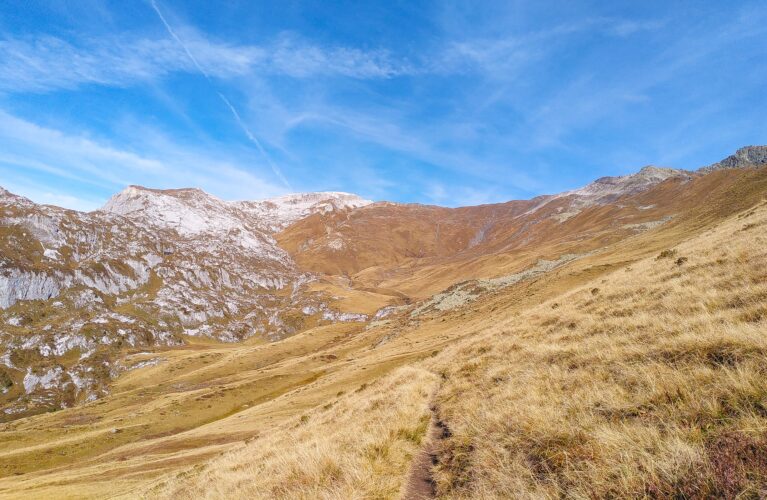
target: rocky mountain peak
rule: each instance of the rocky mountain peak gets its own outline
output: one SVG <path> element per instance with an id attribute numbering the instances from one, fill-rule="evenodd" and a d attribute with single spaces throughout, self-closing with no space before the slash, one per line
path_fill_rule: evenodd
<path id="1" fill-rule="evenodd" d="M 623 176 L 607 177 L 602 177 L 582 188 L 565 193 L 565 195 L 574 195 L 595 201 L 615 199 L 620 196 L 637 193 L 645 190 L 656 184 L 675 177 L 688 177 L 690 173 L 684 170 L 660 167 L 649 165 L 644 167 L 637 173 Z"/>
<path id="2" fill-rule="evenodd" d="M 318 192 L 290 194 L 270 199 L 250 201 L 225 201 L 196 188 L 189 188 L 161 190 L 132 185 L 112 197 L 99 211 L 123 216 L 145 225 L 176 230 L 179 234 L 188 235 L 225 232 L 244 224 L 265 232 L 272 233 L 281 230 L 297 220 L 312 214 L 362 207 L 373 202 L 353 194 L 341 192 Z"/>
<path id="3" fill-rule="evenodd" d="M 0 186 L 0 202 L 7 204 L 19 205 L 30 206 L 35 204 L 32 201 L 24 197 L 14 194 Z"/>
<path id="4" fill-rule="evenodd" d="M 174 229 L 181 235 L 189 236 L 201 233 L 218 232 L 231 229 L 241 223 L 238 218 L 227 203 L 201 190 L 192 188 L 164 190 L 152 189 L 136 186 L 130 186 L 109 199 L 99 211 L 123 216 L 142 224 L 161 228 Z"/>
<path id="5" fill-rule="evenodd" d="M 717 170 L 739 168 L 767 164 L 767 146 L 752 146 L 740 147 L 734 154 L 729 156 L 721 161 L 700 169 L 701 173 L 706 173 Z"/>

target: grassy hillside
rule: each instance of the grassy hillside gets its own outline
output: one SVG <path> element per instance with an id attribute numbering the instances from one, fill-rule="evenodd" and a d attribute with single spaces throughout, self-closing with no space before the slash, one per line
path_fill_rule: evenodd
<path id="1" fill-rule="evenodd" d="M 436 474 L 439 495 L 458 498 L 495 497 L 660 497 L 697 498 L 743 494 L 752 498 L 763 494 L 767 482 L 767 237 L 767 205 L 759 206 L 697 237 L 488 328 L 483 335 L 451 347 L 426 365 L 445 380 L 436 398 L 439 415 L 453 433 L 444 441 Z"/>
<path id="2" fill-rule="evenodd" d="M 433 403 L 436 419 L 446 428 L 438 447 L 438 464 L 433 472 L 438 496 L 449 498 L 592 497 L 662 497 L 759 496 L 767 485 L 767 278 L 767 204 L 763 204 L 699 236 L 498 322 L 497 317 L 485 320 L 480 333 L 458 341 L 434 357 L 416 364 L 409 384 L 399 387 L 388 378 L 373 394 L 362 393 L 334 408 L 308 416 L 307 427 L 270 436 L 211 464 L 191 478 L 176 478 L 164 492 L 190 492 L 193 497 L 215 484 L 212 496 L 278 494 L 293 497 L 392 497 L 405 476 L 402 454 L 412 453 L 412 442 L 405 446 L 395 437 L 425 422 L 427 409 Z M 441 382 L 430 403 L 426 397 L 436 374 Z M 387 461 L 378 467 L 373 465 L 384 441 Z M 416 386 L 417 397 L 402 396 Z M 380 446 L 370 451 L 371 438 Z"/>
<path id="3" fill-rule="evenodd" d="M 664 496 L 757 495 L 765 486 L 764 430 L 767 426 L 767 341 L 767 207 L 764 203 L 766 171 L 744 172 L 741 182 L 719 183 L 719 193 L 659 228 L 642 232 L 506 288 L 478 291 L 478 296 L 453 308 L 412 314 L 413 307 L 382 321 L 317 326 L 280 342 L 225 344 L 193 338 L 188 346 L 132 356 L 125 364 L 139 366 L 120 377 L 107 398 L 75 407 L 0 424 L 0 498 L 200 497 L 219 497 L 396 498 L 407 481 L 411 461 L 426 444 L 428 421 L 437 422 L 442 432 L 436 445 L 435 494 L 448 498 L 505 497 Z M 347 302 L 369 302 L 369 296 L 349 293 Z M 326 282 L 342 291 L 343 282 Z M 532 263 L 546 255 L 525 257 Z"/>
<path id="4" fill-rule="evenodd" d="M 393 498 L 401 490 L 410 462 L 422 443 L 430 420 L 428 402 L 437 385 L 438 377 L 426 370 L 406 367 L 370 384 L 364 384 L 350 394 L 338 393 L 337 398 L 284 424 L 273 432 L 211 462 L 195 473 L 181 475 L 162 483 L 147 493 L 147 497 L 180 498 L 282 498 L 305 499 L 330 498 Z"/>

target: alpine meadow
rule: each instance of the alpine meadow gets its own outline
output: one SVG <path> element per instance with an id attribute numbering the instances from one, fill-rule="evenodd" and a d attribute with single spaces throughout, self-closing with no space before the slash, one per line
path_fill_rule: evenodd
<path id="1" fill-rule="evenodd" d="M 376 2 L 209 2 L 166 0 L 43 2 L 8 1 L 0 10 L 0 499 L 61 499 L 754 499 L 767 497 L 767 145 L 767 7 L 761 2 Z"/>

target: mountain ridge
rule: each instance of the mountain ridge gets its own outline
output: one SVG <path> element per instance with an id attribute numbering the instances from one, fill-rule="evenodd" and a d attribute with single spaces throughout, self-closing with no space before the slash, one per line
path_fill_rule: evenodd
<path id="1" fill-rule="evenodd" d="M 455 208 L 365 200 L 354 194 L 337 192 L 299 193 L 266 200 L 225 201 L 196 188 L 162 190 L 131 186 L 114 195 L 101 210 L 85 213 L 32 202 L 2 189 L 0 199 L 0 376 L 12 381 L 12 388 L 0 398 L 6 419 L 78 403 L 107 395 L 111 381 L 130 366 L 121 361 L 127 353 L 180 345 L 196 337 L 235 343 L 252 337 L 272 342 L 319 325 L 343 322 L 365 322 L 422 301 L 438 301 L 438 309 L 470 299 L 483 284 L 512 283 L 541 274 L 642 233 L 677 224 L 678 218 L 711 193 L 723 193 L 746 172 L 691 172 L 650 166 L 630 175 L 598 179 L 578 190 L 495 204 Z"/>
<path id="2" fill-rule="evenodd" d="M 399 260 L 386 264 L 378 254 L 372 266 L 355 273 L 319 275 L 306 286 L 346 304 L 340 311 L 373 311 L 386 301 L 391 304 L 365 320 L 307 323 L 279 342 L 262 337 L 230 344 L 179 333 L 177 345 L 143 342 L 139 310 L 105 311 L 92 297 L 111 303 L 126 299 L 97 293 L 46 310 L 47 301 L 20 303 L 0 313 L 0 433 L 0 494 L 42 497 L 83 496 L 196 497 L 214 489 L 220 496 L 396 495 L 411 457 L 428 448 L 428 420 L 439 430 L 431 478 L 447 496 L 481 497 L 483 492 L 546 491 L 557 497 L 572 489 L 572 478 L 590 470 L 583 492 L 597 497 L 615 494 L 615 476 L 631 472 L 619 496 L 709 492 L 717 474 L 729 485 L 729 471 L 764 463 L 747 453 L 765 443 L 748 437 L 763 416 L 764 300 L 767 169 L 746 169 L 667 179 L 646 191 L 588 207 L 564 221 L 553 218 L 573 202 L 565 196 L 525 216 L 536 201 L 459 209 L 374 205 L 347 213 L 314 214 L 276 235 L 298 237 L 297 228 L 345 233 L 347 223 L 355 232 L 360 257 L 400 237 Z M 45 331 L 41 316 L 66 307 L 77 312 L 83 329 Z M 455 253 L 428 256 L 430 240 L 444 243 L 455 236 Z M 142 341 L 106 352 L 97 350 L 101 339 Z M 518 474 L 486 474 L 511 459 Z M 242 322 L 211 318 L 208 323 L 233 330 Z M 720 436 L 743 436 L 745 446 L 731 447 Z M 714 476 L 699 476 L 712 464 L 724 464 Z M 368 487 L 380 479 L 392 483 L 384 489 Z M 692 456 L 695 469 L 676 468 Z M 366 233 L 358 232 L 375 222 L 387 222 Z M 424 284 L 440 289 L 428 298 Z M 292 320 L 310 317 L 298 310 Z M 184 252 L 177 248 L 168 265 Z"/>
<path id="3" fill-rule="evenodd" d="M 767 163 L 767 145 L 750 145 L 738 148 L 735 153 L 716 163 L 693 170 L 680 169 L 671 167 L 663 167 L 655 165 L 645 165 L 635 172 L 617 176 L 606 176 L 598 178 L 582 187 L 558 193 L 541 194 L 529 199 L 513 200 L 489 204 L 494 205 L 515 201 L 527 201 L 542 197 L 563 196 L 570 194 L 583 194 L 593 189 L 594 186 L 609 185 L 623 185 L 628 188 L 632 184 L 639 185 L 662 181 L 672 177 L 682 177 L 700 173 L 706 173 L 718 169 L 733 169 L 759 165 Z M 285 200 L 307 197 L 317 197 L 319 201 L 327 201 L 346 198 L 359 203 L 356 207 L 377 203 L 401 205 L 426 205 L 418 202 L 395 202 L 383 200 L 375 202 L 364 198 L 354 193 L 335 191 L 309 191 L 292 193 L 269 198 L 249 200 L 220 201 L 230 204 L 245 204 L 278 203 Z M 137 189 L 161 194 L 177 192 L 194 192 L 214 197 L 200 188 L 182 188 L 160 189 L 136 185 L 130 185 L 123 190 Z M 460 208 L 484 205 L 468 205 L 454 208 Z"/>

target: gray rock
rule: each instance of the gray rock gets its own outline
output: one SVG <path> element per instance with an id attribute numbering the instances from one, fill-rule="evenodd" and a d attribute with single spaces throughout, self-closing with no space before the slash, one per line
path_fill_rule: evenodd
<path id="1" fill-rule="evenodd" d="M 767 146 L 746 146 L 737 150 L 735 154 L 709 166 L 701 168 L 699 171 L 705 173 L 725 169 L 731 169 L 762 165 L 767 164 Z"/>

